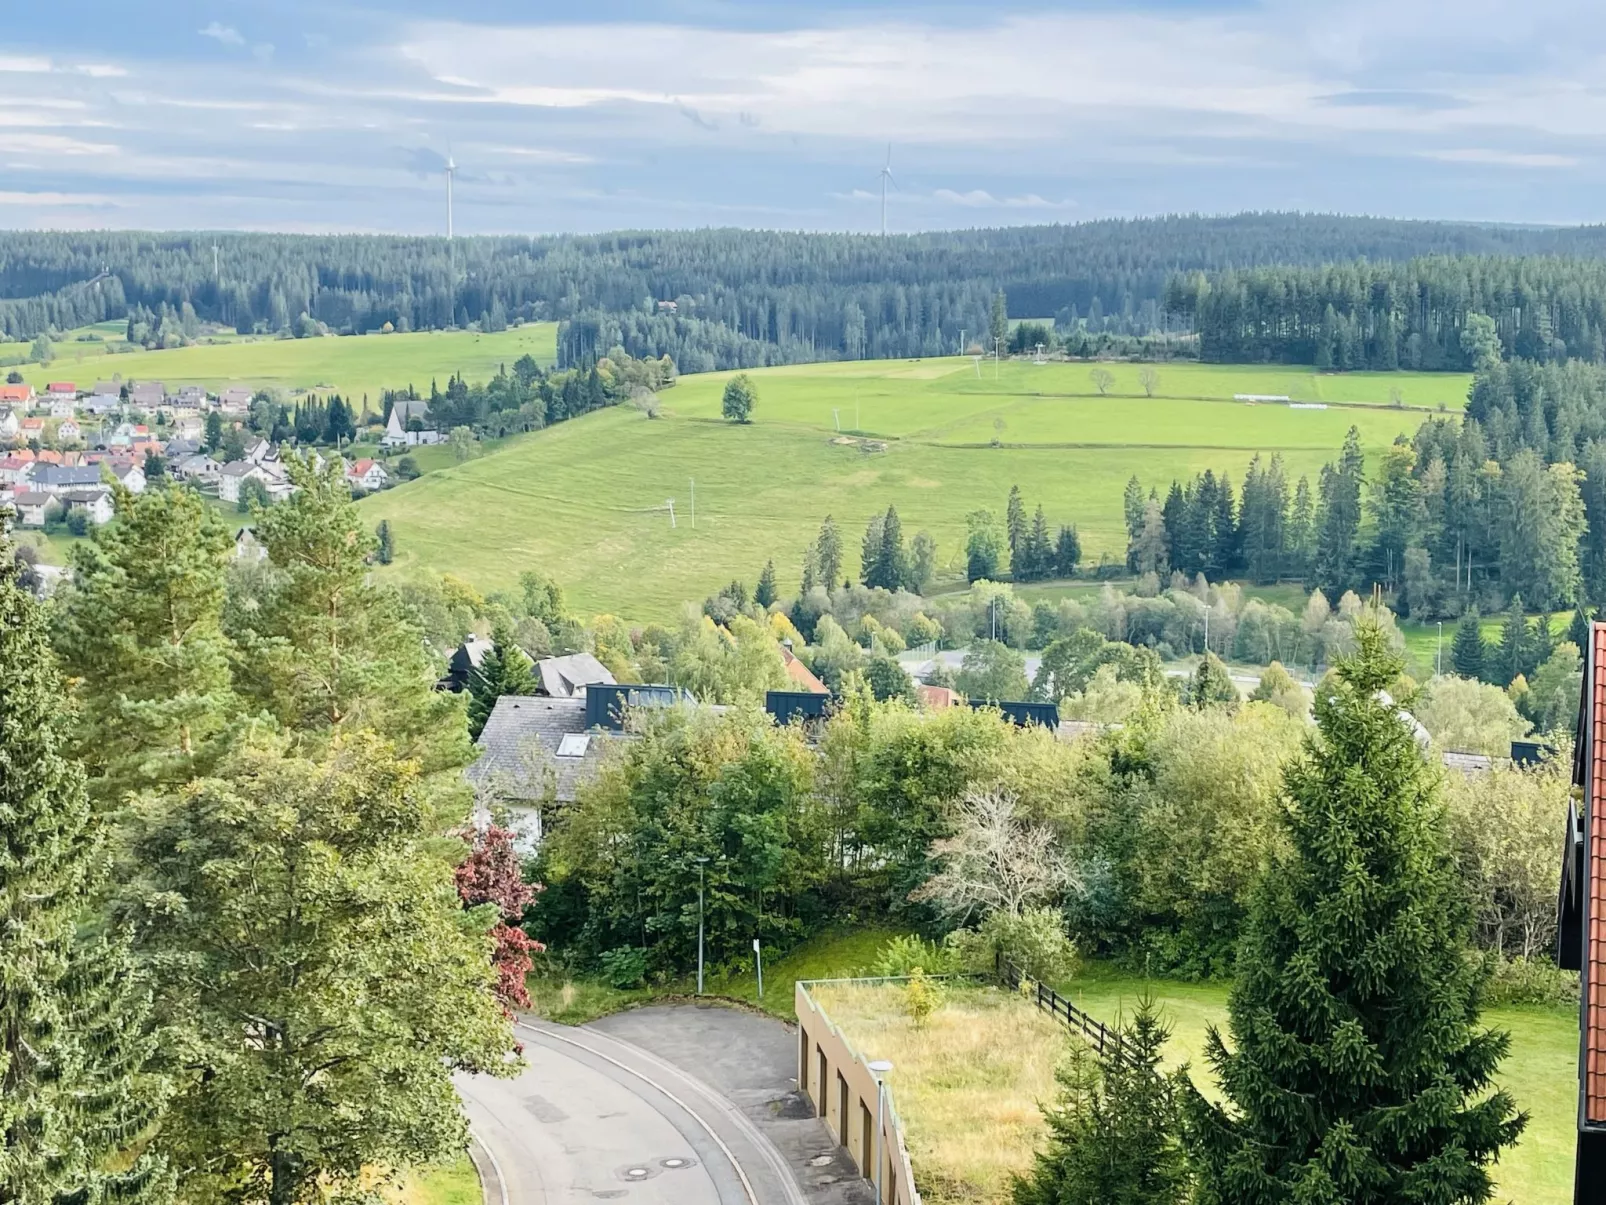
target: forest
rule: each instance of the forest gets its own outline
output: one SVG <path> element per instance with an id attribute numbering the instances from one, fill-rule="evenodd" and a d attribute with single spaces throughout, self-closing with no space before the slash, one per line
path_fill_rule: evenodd
<path id="1" fill-rule="evenodd" d="M 1141 335 L 1160 329 L 1207 331 L 1213 357 L 1306 358 L 1315 362 L 1317 337 L 1284 332 L 1270 315 L 1279 280 L 1325 281 L 1323 265 L 1363 261 L 1376 267 L 1336 269 L 1311 318 L 1319 329 L 1330 299 L 1334 309 L 1334 365 L 1376 342 L 1368 319 L 1372 277 L 1403 261 L 1451 264 L 1446 274 L 1482 280 L 1481 259 L 1431 257 L 1606 256 L 1606 228 L 1532 229 L 1301 214 L 1183 216 L 888 237 L 734 230 L 624 232 L 598 236 L 403 238 L 264 234 L 8 232 L 0 235 L 0 331 L 7 339 L 131 317 L 148 335 L 168 325 L 219 323 L 243 332 L 297 332 L 319 323 L 334 333 L 479 325 L 489 331 L 520 319 L 568 323 L 560 349 L 565 365 L 621 343 L 633 356 L 672 356 L 684 371 L 837 358 L 918 357 L 956 349 L 987 326 L 999 290 L 1011 316 L 1056 320 L 1062 329 Z M 1520 289 L 1504 280 L 1467 291 L 1465 309 L 1507 296 L 1527 306 L 1536 289 L 1566 311 L 1549 335 L 1592 359 L 1599 350 L 1582 335 L 1599 329 L 1597 310 L 1565 298 L 1599 292 L 1590 266 L 1531 268 L 1541 282 Z M 1454 340 L 1435 336 L 1445 312 L 1454 320 L 1454 289 L 1425 317 L 1406 310 L 1402 283 L 1396 362 L 1409 364 L 1411 334 L 1422 333 L 1421 367 L 1454 367 Z M 1219 334 L 1237 323 L 1268 323 L 1273 333 Z"/>
<path id="2" fill-rule="evenodd" d="M 1329 370 L 1466 370 L 1476 368 L 1480 345 L 1466 335 L 1468 314 L 1491 316 L 1503 355 L 1557 363 L 1573 358 L 1599 363 L 1606 355 L 1606 264 L 1583 258 L 1492 256 L 1432 256 L 1401 262 L 1353 262 L 1315 266 L 1285 265 L 1232 269 L 1210 276 L 1200 273 L 1178 274 L 1166 288 L 1165 309 L 1189 320 L 1199 337 L 1201 359 L 1211 362 L 1303 364 Z"/>

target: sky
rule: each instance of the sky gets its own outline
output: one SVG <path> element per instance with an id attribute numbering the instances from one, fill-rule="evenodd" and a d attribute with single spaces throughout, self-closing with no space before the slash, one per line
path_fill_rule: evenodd
<path id="1" fill-rule="evenodd" d="M 235 3 L 231 0 L 170 0 L 155 6 L 100 0 L 38 0 L 13 10 L 0 46 L 0 228 L 265 229 L 310 232 L 445 233 L 447 154 L 455 161 L 455 232 L 536 234 L 706 225 L 873 232 L 881 227 L 881 171 L 891 155 L 887 225 L 894 232 L 1178 213 L 1277 209 L 1528 223 L 1590 223 L 1606 217 L 1606 26 L 1597 0 L 1143 0 L 1027 6 L 821 0 L 593 0 L 560 6 L 537 0 Z"/>

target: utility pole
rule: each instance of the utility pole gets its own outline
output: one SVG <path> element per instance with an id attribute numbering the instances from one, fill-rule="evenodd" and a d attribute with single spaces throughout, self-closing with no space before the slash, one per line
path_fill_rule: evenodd
<path id="1" fill-rule="evenodd" d="M 965 328 L 961 328 L 959 344 L 959 354 L 963 355 L 966 344 L 965 339 L 966 332 Z"/>
<path id="2" fill-rule="evenodd" d="M 994 338 L 995 348 L 995 381 L 999 379 L 999 367 L 1001 339 L 997 337 Z"/>
<path id="3" fill-rule="evenodd" d="M 704 872 L 708 857 L 699 857 L 694 860 L 698 863 L 699 879 L 699 909 L 697 994 L 702 996 L 704 988 Z"/>
<path id="4" fill-rule="evenodd" d="M 690 478 L 690 526 L 695 530 L 695 478 Z"/>

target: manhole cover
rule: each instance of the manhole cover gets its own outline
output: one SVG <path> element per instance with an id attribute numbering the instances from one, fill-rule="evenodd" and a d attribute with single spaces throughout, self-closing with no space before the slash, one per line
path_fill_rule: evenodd
<path id="1" fill-rule="evenodd" d="M 668 1157 L 660 1160 L 660 1167 L 671 1170 L 681 1170 L 694 1166 L 694 1160 L 687 1157 L 675 1156 L 677 1157 Z"/>

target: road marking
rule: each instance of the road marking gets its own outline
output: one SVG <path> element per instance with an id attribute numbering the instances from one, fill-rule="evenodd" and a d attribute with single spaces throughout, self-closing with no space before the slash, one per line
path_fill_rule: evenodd
<path id="1" fill-rule="evenodd" d="M 647 1075 L 589 1046 L 550 1030 L 538 1028 L 523 1022 L 516 1022 L 517 1026 L 537 1035 L 551 1038 L 568 1044 L 608 1063 L 643 1081 L 678 1106 L 704 1130 L 724 1154 L 738 1178 L 750 1205 L 759 1205 L 758 1197 L 745 1171 L 729 1147 L 707 1122 L 683 1100 Z"/>

